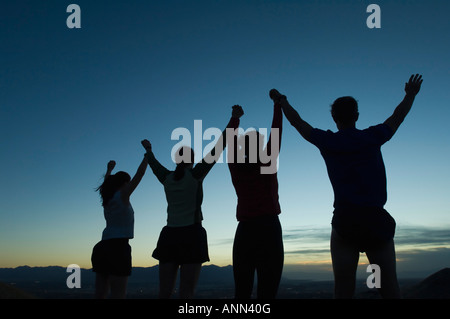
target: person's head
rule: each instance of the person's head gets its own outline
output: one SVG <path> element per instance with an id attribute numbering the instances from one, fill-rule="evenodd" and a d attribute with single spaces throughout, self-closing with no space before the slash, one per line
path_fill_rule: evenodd
<path id="1" fill-rule="evenodd" d="M 131 178 L 129 174 L 123 171 L 120 171 L 115 174 L 111 175 L 105 178 L 104 182 L 95 190 L 99 192 L 102 199 L 102 206 L 106 206 L 111 198 L 112 198 L 117 191 L 127 183 L 130 182 Z"/>
<path id="2" fill-rule="evenodd" d="M 184 170 L 187 168 L 192 168 L 194 163 L 194 152 L 191 147 L 186 146 L 182 146 L 176 151 L 175 156 L 175 161 L 177 165 L 175 170 L 174 177 L 175 180 L 180 180 L 184 175 Z"/>
<path id="3" fill-rule="evenodd" d="M 349 96 L 345 96 L 339 98 L 335 100 L 331 106 L 331 113 L 334 120 L 336 124 L 338 129 L 341 129 L 351 127 L 355 127 L 355 124 L 358 119 L 359 115 L 358 108 L 358 103 L 353 97 Z"/>

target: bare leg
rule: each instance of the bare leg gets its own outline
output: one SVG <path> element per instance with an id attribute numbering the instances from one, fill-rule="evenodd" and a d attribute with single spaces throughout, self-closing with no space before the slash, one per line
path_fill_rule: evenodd
<path id="1" fill-rule="evenodd" d="M 383 298 L 400 298 L 400 291 L 397 279 L 396 268 L 396 259 L 394 242 L 392 239 L 388 244 L 379 249 L 368 251 L 367 250 L 366 254 L 371 264 L 377 264 L 380 268 L 380 272 L 381 288 L 379 288 L 379 292 Z"/>
<path id="2" fill-rule="evenodd" d="M 107 298 L 110 286 L 109 281 L 109 276 L 106 274 L 96 273 L 95 290 L 95 294 L 94 298 L 99 299 L 105 299 Z"/>
<path id="3" fill-rule="evenodd" d="M 118 276 L 113 275 L 109 276 L 110 280 L 111 294 L 111 298 L 114 299 L 125 299 L 126 297 L 127 285 L 128 280 L 128 276 Z"/>
<path id="4" fill-rule="evenodd" d="M 175 263 L 169 263 L 171 262 L 163 263 L 159 262 L 159 278 L 160 282 L 159 299 L 166 299 L 170 298 L 173 292 L 176 282 L 179 265 Z"/>
<path id="5" fill-rule="evenodd" d="M 197 263 L 193 264 L 185 264 L 181 265 L 180 272 L 180 299 L 190 299 L 194 297 L 194 293 L 200 275 L 201 267 L 201 263 Z"/>
<path id="6" fill-rule="evenodd" d="M 359 257 L 359 253 L 358 249 L 349 244 L 333 229 L 332 231 L 330 244 L 333 268 L 335 283 L 335 298 L 352 298 L 355 290 L 356 273 Z"/>

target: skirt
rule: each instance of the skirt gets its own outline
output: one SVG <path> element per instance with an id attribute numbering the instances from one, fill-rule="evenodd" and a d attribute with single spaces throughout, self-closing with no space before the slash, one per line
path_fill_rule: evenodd
<path id="1" fill-rule="evenodd" d="M 128 239 L 124 238 L 114 239 L 102 240 L 95 245 L 92 252 L 91 260 L 94 272 L 110 275 L 123 276 L 131 276 L 132 264 L 131 247 L 128 242 Z"/>
<path id="2" fill-rule="evenodd" d="M 350 242 L 357 247 L 360 252 L 377 249 L 387 243 L 394 238 L 396 223 L 394 219 L 385 209 L 378 207 L 356 207 L 344 207 L 336 208 L 333 214 L 332 225 L 338 234 L 345 240 Z"/>
<path id="3" fill-rule="evenodd" d="M 163 263 L 167 262 L 179 264 L 203 263 L 209 261 L 208 247 L 207 242 L 207 235 L 206 230 L 198 223 L 189 226 L 179 227 L 171 227 L 167 226 L 163 227 L 158 240 L 156 249 L 153 252 L 152 257 Z"/>

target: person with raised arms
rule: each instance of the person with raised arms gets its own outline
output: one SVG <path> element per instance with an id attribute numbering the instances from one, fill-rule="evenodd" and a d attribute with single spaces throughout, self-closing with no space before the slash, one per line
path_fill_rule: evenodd
<path id="1" fill-rule="evenodd" d="M 381 146 L 391 139 L 409 112 L 423 82 L 421 74 L 412 75 L 405 86 L 405 97 L 390 116 L 382 123 L 363 130 L 356 129 L 356 125 L 359 115 L 357 102 L 353 97 L 345 96 L 335 100 L 331 108 L 331 115 L 337 127 L 338 132 L 326 131 L 315 128 L 301 118 L 297 111 L 290 105 L 285 96 L 273 89 L 270 94 L 279 101 L 286 117 L 303 138 L 318 147 L 325 161 L 328 173 L 334 192 L 334 207 L 330 245 L 335 283 L 335 298 L 350 298 L 354 295 L 356 274 L 360 252 L 365 252 L 371 264 L 376 264 L 380 267 L 381 287 L 379 291 L 383 298 L 400 298 L 400 292 L 397 279 L 394 240 L 396 222 L 384 208 L 387 198 L 386 184 L 387 184 L 385 168 L 381 152 Z"/>
<path id="2" fill-rule="evenodd" d="M 147 152 L 146 157 L 155 176 L 164 187 L 167 203 L 167 225 L 163 227 L 158 240 L 157 246 L 153 252 L 152 256 L 159 261 L 159 277 L 160 281 L 159 298 L 164 299 L 170 298 L 173 292 L 177 277 L 178 269 L 180 269 L 180 298 L 184 299 L 193 298 L 196 286 L 201 270 L 202 263 L 209 261 L 207 234 L 202 224 L 203 216 L 201 207 L 203 199 L 203 181 L 218 159 L 226 145 L 226 135 L 224 131 L 213 149 L 198 163 L 194 167 L 194 152 L 190 147 L 184 146 L 180 147 L 175 155 L 176 168 L 173 172 L 164 167 L 155 157 L 151 144 L 147 139 L 141 142 Z M 226 128 L 234 127 L 237 120 L 242 114 L 242 108 L 236 105 L 232 109 L 232 116 Z"/>

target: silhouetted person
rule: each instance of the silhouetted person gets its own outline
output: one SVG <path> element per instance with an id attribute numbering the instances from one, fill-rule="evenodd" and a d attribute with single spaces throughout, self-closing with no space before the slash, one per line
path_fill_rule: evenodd
<path id="1" fill-rule="evenodd" d="M 417 74 L 411 76 L 405 87 L 406 96 L 393 113 L 384 123 L 361 130 L 357 129 L 355 125 L 359 115 L 357 102 L 353 97 L 340 97 L 332 104 L 331 113 L 339 132 L 325 131 L 314 128 L 302 119 L 290 105 L 285 97 L 275 90 L 270 91 L 272 95 L 279 99 L 286 117 L 305 139 L 318 147 L 325 161 L 334 193 L 334 210 L 332 222 L 332 231 L 330 244 L 335 282 L 335 298 L 350 298 L 354 295 L 356 271 L 360 252 L 365 252 L 371 264 L 376 264 L 380 267 L 381 286 L 379 290 L 383 298 L 400 298 L 400 293 L 397 280 L 394 240 L 395 221 L 384 208 L 387 198 L 385 168 L 380 147 L 392 137 L 410 110 L 416 95 L 419 91 L 422 83 L 422 77 Z"/>
<path id="2" fill-rule="evenodd" d="M 103 299 L 107 297 L 110 291 L 110 298 L 125 298 L 128 278 L 131 274 L 132 267 L 131 248 L 128 241 L 134 237 L 134 212 L 130 202 L 130 196 L 137 187 L 146 171 L 147 161 L 145 156 L 132 180 L 127 172 L 120 171 L 115 174 L 110 175 L 116 164 L 115 161 L 108 162 L 107 169 L 102 185 L 97 188 L 101 196 L 106 226 L 102 234 L 102 240 L 94 246 L 91 258 L 93 269 L 96 273 L 95 294 L 95 298 Z"/>
<path id="3" fill-rule="evenodd" d="M 267 144 L 263 151 L 263 136 L 256 131 L 252 131 L 246 134 L 238 140 L 238 136 L 234 137 L 234 159 L 228 159 L 229 169 L 237 197 L 236 217 L 239 222 L 236 231 L 233 246 L 233 268 L 235 284 L 235 299 L 247 299 L 251 298 L 254 282 L 255 270 L 257 275 L 257 299 L 272 299 L 276 297 L 284 263 L 284 251 L 282 237 L 282 229 L 278 216 L 281 212 L 278 196 L 278 185 L 276 169 L 281 140 L 282 122 L 282 110 L 279 104 L 275 103 L 271 133 Z M 270 162 L 262 162 L 262 152 L 271 156 Z M 275 170 L 264 174 L 264 169 L 270 166 L 275 167 Z M 239 119 L 234 119 L 233 128 L 239 127 Z M 244 148 L 239 154 L 239 145 Z M 231 150 L 229 145 L 228 151 L 230 155 Z"/>
<path id="4" fill-rule="evenodd" d="M 159 271 L 160 285 L 159 298 L 165 299 L 171 296 L 176 282 L 177 272 L 180 267 L 180 298 L 193 298 L 195 289 L 200 273 L 202 263 L 209 261 L 207 241 L 207 234 L 202 225 L 203 216 L 201 208 L 203 197 L 203 180 L 216 162 L 226 145 L 226 134 L 222 134 L 215 146 L 194 168 L 194 153 L 190 147 L 181 147 L 176 154 L 176 161 L 177 165 L 175 171 L 170 171 L 158 162 L 154 155 L 149 141 L 145 139 L 142 143 L 147 152 L 148 163 L 158 180 L 163 184 L 168 205 L 167 210 L 167 224 L 162 230 L 158 239 L 157 246 L 152 255 L 155 259 L 159 259 Z M 234 106 L 230 123 L 239 115 L 235 112 L 237 106 Z"/>

